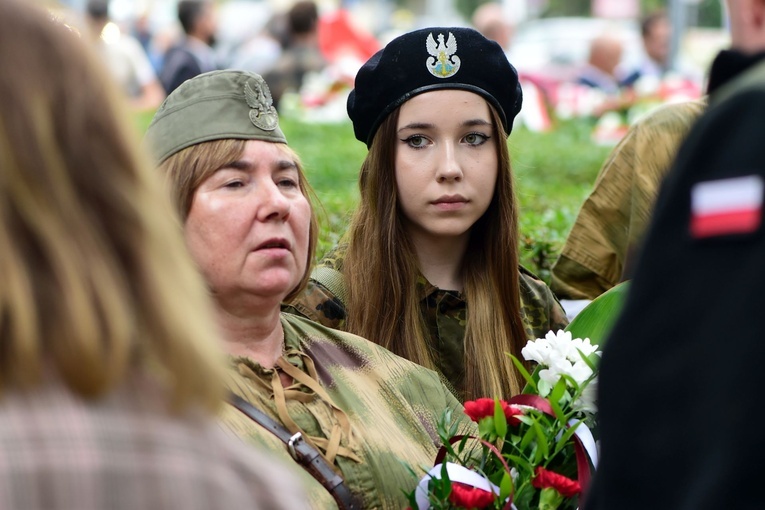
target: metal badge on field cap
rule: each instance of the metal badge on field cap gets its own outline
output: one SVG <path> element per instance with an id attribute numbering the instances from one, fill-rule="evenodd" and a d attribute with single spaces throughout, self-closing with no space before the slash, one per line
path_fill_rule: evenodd
<path id="1" fill-rule="evenodd" d="M 453 34 L 449 31 L 447 40 L 444 44 L 444 35 L 439 33 L 437 37 L 438 43 L 434 40 L 432 32 L 429 34 L 426 41 L 426 46 L 428 53 L 432 56 L 427 58 L 426 65 L 430 73 L 437 78 L 447 78 L 452 76 L 458 72 L 461 62 L 460 58 L 455 54 L 457 50 L 457 44 L 456 39 Z"/>
<path id="2" fill-rule="evenodd" d="M 250 85 L 250 81 L 246 83 L 244 89 L 245 98 L 247 103 L 251 108 L 249 115 L 251 122 L 257 127 L 266 131 L 272 131 L 278 127 L 278 115 L 273 105 L 272 97 L 269 88 L 263 79 L 255 79 L 253 89 Z"/>

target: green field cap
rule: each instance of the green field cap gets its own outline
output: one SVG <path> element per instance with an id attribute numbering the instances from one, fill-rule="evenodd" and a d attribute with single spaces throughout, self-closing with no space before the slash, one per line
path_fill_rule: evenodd
<path id="1" fill-rule="evenodd" d="M 203 142 L 222 139 L 260 140 L 277 143 L 288 143 L 278 124 L 278 117 L 268 86 L 261 76 L 251 72 L 235 70 L 224 70 L 205 73 L 184 82 L 168 96 L 159 108 L 147 130 L 145 140 L 158 164 L 182 149 Z"/>

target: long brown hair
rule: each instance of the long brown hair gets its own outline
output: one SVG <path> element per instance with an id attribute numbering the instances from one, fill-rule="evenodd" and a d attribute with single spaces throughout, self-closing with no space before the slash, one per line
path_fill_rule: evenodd
<path id="1" fill-rule="evenodd" d="M 184 223 L 188 216 L 195 192 L 204 181 L 223 166 L 241 157 L 244 152 L 246 140 L 234 139 L 220 139 L 196 144 L 181 150 L 168 157 L 160 166 L 160 171 L 165 174 L 178 213 Z M 305 272 L 298 286 L 290 292 L 284 301 L 289 301 L 303 290 L 309 279 L 318 237 L 318 222 L 314 211 L 315 195 L 306 178 L 301 160 L 294 150 L 285 144 L 279 143 L 280 149 L 295 162 L 298 170 L 299 184 L 302 193 L 308 200 L 311 210 L 308 251 Z"/>
<path id="2" fill-rule="evenodd" d="M 395 146 L 399 109 L 395 109 L 384 121 L 376 134 L 360 172 L 360 204 L 354 215 L 347 235 L 348 249 L 343 265 L 348 293 L 347 329 L 356 334 L 371 339 L 405 358 L 430 368 L 435 366 L 429 347 L 429 334 L 423 318 L 416 288 L 419 266 L 414 246 L 405 229 L 399 209 L 395 175 Z M 507 356 L 508 351 L 518 356 L 527 339 L 520 312 L 517 211 L 508 149 L 500 118 L 495 109 L 489 105 L 495 133 L 499 166 L 494 196 L 486 213 L 473 225 L 462 269 L 466 299 L 469 304 L 465 337 L 465 399 L 496 396 L 507 397 L 520 391 L 522 380 Z"/>
<path id="3" fill-rule="evenodd" d="M 213 408 L 220 402 L 223 354 L 217 347 L 217 331 L 204 286 L 191 261 L 160 181 L 138 151 L 137 137 L 123 126 L 131 119 L 97 60 L 80 37 L 42 12 L 13 0 L 0 1 L 0 58 L 6 70 L 0 78 L 0 312 L 0 390 L 35 387 L 52 376 L 77 394 L 90 399 L 107 393 L 135 373 L 149 373 L 167 386 L 173 404 L 200 404 Z"/>

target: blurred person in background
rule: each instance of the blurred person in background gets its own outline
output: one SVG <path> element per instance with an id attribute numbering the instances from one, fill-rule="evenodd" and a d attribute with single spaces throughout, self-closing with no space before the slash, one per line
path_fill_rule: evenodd
<path id="1" fill-rule="evenodd" d="M 116 81 L 129 98 L 131 106 L 139 110 L 155 110 L 166 97 L 163 88 L 149 59 L 140 42 L 130 35 L 121 32 L 117 25 L 110 22 L 108 13 L 109 5 L 109 0 L 88 0 L 86 7 L 88 30 L 98 53 Z"/>
<path id="2" fill-rule="evenodd" d="M 765 437 L 756 425 L 765 420 L 765 408 L 760 407 L 762 362 L 765 352 L 760 316 L 765 275 L 765 207 L 765 24 L 765 0 L 727 0 L 732 47 L 717 54 L 710 71 L 708 107 L 692 127 L 660 191 L 623 310 L 605 344 L 598 383 L 601 459 L 585 506 L 586 510 L 636 509 L 681 510 L 751 509 L 763 507 L 762 460 L 765 455 Z"/>
<path id="3" fill-rule="evenodd" d="M 297 154 L 287 144 L 266 84 L 260 75 L 242 71 L 228 70 L 203 74 L 184 83 L 169 96 L 150 124 L 146 137 L 168 182 L 183 224 L 187 245 L 213 296 L 226 350 L 230 355 L 228 388 L 257 411 L 255 420 L 230 406 L 224 420 L 241 437 L 264 446 L 287 462 L 292 460 L 286 444 L 293 439 L 313 447 L 334 476 L 343 476 L 349 499 L 328 491 L 326 483 L 301 471 L 313 508 L 324 510 L 346 501 L 366 509 L 399 510 L 407 505 L 403 489 L 417 485 L 416 470 L 431 463 L 439 447 L 438 424 L 445 411 L 452 409 L 456 428 L 470 433 L 472 423 L 436 373 L 397 356 L 370 341 L 280 310 L 281 303 L 300 293 L 309 277 L 319 230 L 310 197 L 312 193 Z"/>
<path id="4" fill-rule="evenodd" d="M 306 507 L 297 479 L 282 464 L 223 432 L 213 417 L 223 398 L 220 338 L 204 286 L 189 256 L 160 181 L 139 154 L 118 94 L 93 52 L 77 34 L 25 1 L 0 1 L 0 61 L 7 70 L 0 82 L 0 299 L 0 508 L 32 510 L 87 510 L 251 508 L 286 509 Z"/>
<path id="5" fill-rule="evenodd" d="M 230 68 L 248 71 L 263 75 L 272 69 L 276 65 L 283 50 L 287 43 L 286 12 L 270 13 L 264 27 L 251 31 L 250 37 L 232 50 L 230 56 Z"/>
<path id="6" fill-rule="evenodd" d="M 304 79 L 308 73 L 320 72 L 326 67 L 327 63 L 320 50 L 318 39 L 318 26 L 319 16 L 317 4 L 312 0 L 299 0 L 287 11 L 287 29 L 286 42 L 276 63 L 270 70 L 263 75 L 271 90 L 274 103 L 277 108 L 281 99 L 285 92 L 300 92 Z"/>
<path id="7" fill-rule="evenodd" d="M 166 50 L 160 50 L 155 32 L 151 25 L 151 19 L 148 11 L 142 11 L 135 20 L 132 27 L 132 35 L 138 40 L 157 74 L 161 71 L 161 65 L 163 56 Z"/>
<path id="8" fill-rule="evenodd" d="M 167 94 L 171 92 L 186 80 L 198 75 L 218 68 L 217 57 L 212 47 L 217 29 L 217 21 L 213 2 L 209 0 L 179 0 L 177 7 L 178 18 L 185 35 L 181 41 L 172 47 L 165 53 L 160 74 L 160 80 Z"/>
<path id="9" fill-rule="evenodd" d="M 641 34 L 644 52 L 642 60 L 636 69 L 632 70 L 623 81 L 624 85 L 631 86 L 640 79 L 650 79 L 657 82 L 664 78 L 671 65 L 670 58 L 672 27 L 669 17 L 663 9 L 646 15 L 641 22 Z"/>
<path id="10" fill-rule="evenodd" d="M 594 37 L 590 44 L 587 63 L 584 68 L 580 70 L 576 78 L 576 83 L 601 91 L 605 94 L 611 96 L 618 95 L 621 91 L 621 81 L 618 75 L 618 69 L 623 53 L 623 42 L 617 37 L 610 34 L 602 34 Z"/>
<path id="11" fill-rule="evenodd" d="M 487 38 L 495 41 L 502 47 L 505 52 L 509 51 L 514 32 L 514 28 L 501 4 L 494 2 L 486 2 L 477 7 L 472 16 L 472 24 L 474 28 Z"/>

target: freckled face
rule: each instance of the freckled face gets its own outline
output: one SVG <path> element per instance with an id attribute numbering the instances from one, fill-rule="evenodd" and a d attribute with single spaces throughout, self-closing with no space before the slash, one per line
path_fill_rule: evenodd
<path id="1" fill-rule="evenodd" d="M 416 96 L 401 105 L 398 119 L 395 164 L 395 174 L 400 207 L 406 218 L 407 228 L 415 243 L 447 237 L 462 238 L 468 235 L 471 227 L 487 211 L 493 196 L 498 173 L 497 138 L 492 122 L 489 106 L 481 96 L 468 91 L 447 89 L 428 92 Z"/>
<path id="2" fill-rule="evenodd" d="M 247 141 L 241 157 L 223 166 L 206 179 L 195 192 L 190 211 L 185 224 L 185 236 L 190 252 L 216 297 L 230 297 L 242 293 L 274 298 L 280 300 L 299 284 L 306 270 L 311 210 L 307 199 L 300 190 L 298 169 L 293 159 L 280 145 L 262 141 Z"/>

